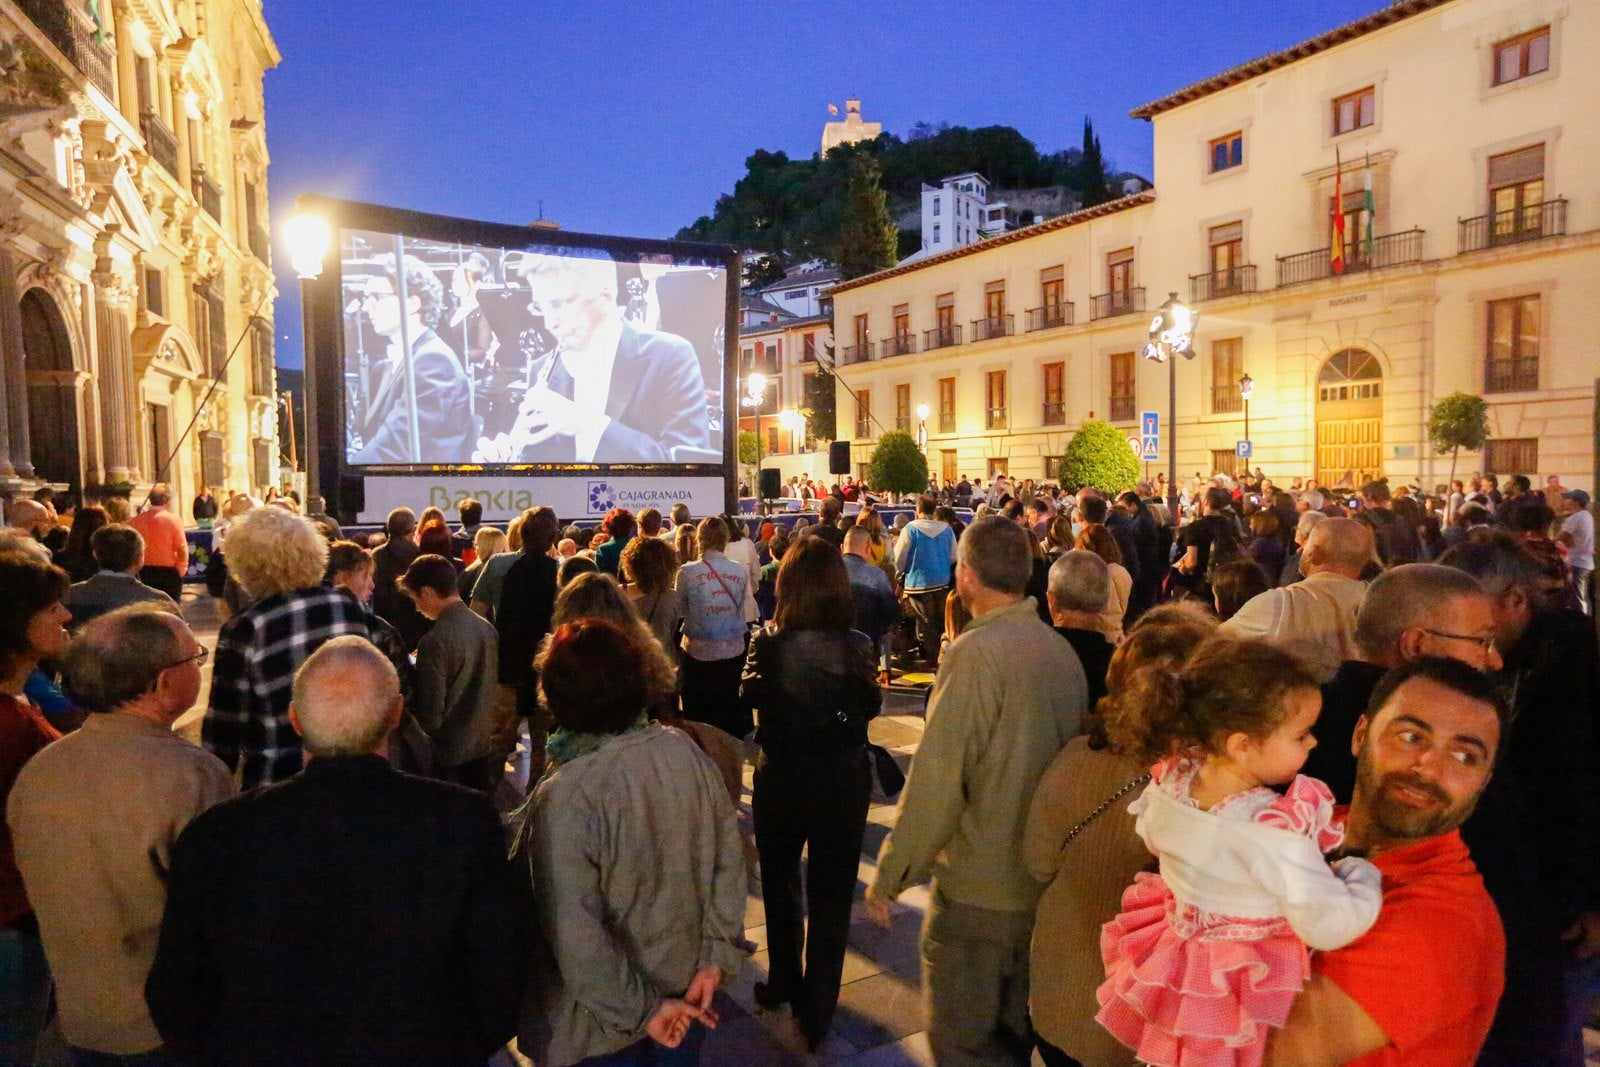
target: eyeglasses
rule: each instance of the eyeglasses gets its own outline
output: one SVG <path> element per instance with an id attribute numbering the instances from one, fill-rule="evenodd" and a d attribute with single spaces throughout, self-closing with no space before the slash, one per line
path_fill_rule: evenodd
<path id="1" fill-rule="evenodd" d="M 202 646 L 193 654 L 161 668 L 162 672 L 192 662 L 198 667 L 203 666 L 208 661 L 210 653 L 206 647 Z"/>
<path id="2" fill-rule="evenodd" d="M 1478 645 L 1483 652 L 1487 653 L 1493 651 L 1495 647 L 1495 638 L 1491 636 L 1487 637 L 1476 635 L 1462 634 L 1423 628 L 1423 632 L 1430 635 L 1446 639 L 1466 641 Z"/>

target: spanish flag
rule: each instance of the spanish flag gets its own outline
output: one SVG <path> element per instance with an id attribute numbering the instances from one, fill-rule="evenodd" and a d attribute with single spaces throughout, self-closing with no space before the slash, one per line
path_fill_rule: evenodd
<path id="1" fill-rule="evenodd" d="M 839 110 L 835 104 L 829 103 L 827 106 L 830 114 L 836 116 L 839 114 Z"/>
<path id="2" fill-rule="evenodd" d="M 1342 163 L 1336 146 L 1336 178 L 1332 209 L 1332 238 L 1330 250 L 1330 263 L 1332 272 L 1336 275 L 1341 275 L 1345 269 L 1345 256 L 1346 228 L 1342 197 Z"/>

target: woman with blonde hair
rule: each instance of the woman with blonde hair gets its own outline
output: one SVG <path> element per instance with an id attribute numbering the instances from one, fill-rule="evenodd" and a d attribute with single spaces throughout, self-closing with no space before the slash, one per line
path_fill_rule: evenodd
<path id="1" fill-rule="evenodd" d="M 473 542 L 474 562 L 463 571 L 459 583 L 459 592 L 462 598 L 470 604 L 474 588 L 488 561 L 496 555 L 507 550 L 508 536 L 497 528 L 482 525 L 474 536 Z"/>
<path id="2" fill-rule="evenodd" d="M 1073 548 L 1091 550 L 1106 562 L 1111 581 L 1111 590 L 1106 607 L 1101 614 L 1101 628 L 1107 638 L 1115 644 L 1121 641 L 1123 636 L 1123 623 L 1133 585 L 1132 576 L 1123 565 L 1119 546 L 1107 527 L 1097 523 L 1088 523 L 1077 536 Z"/>
<path id="3" fill-rule="evenodd" d="M 685 522 L 677 527 L 674 534 L 674 546 L 677 552 L 680 567 L 693 562 L 699 558 L 699 552 L 696 528 L 693 524 Z"/>

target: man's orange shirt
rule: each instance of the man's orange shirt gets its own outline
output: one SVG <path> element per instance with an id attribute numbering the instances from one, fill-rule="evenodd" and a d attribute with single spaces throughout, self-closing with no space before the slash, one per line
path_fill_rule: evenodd
<path id="1" fill-rule="evenodd" d="M 182 527 L 177 518 L 165 507 L 151 507 L 130 519 L 129 524 L 139 532 L 145 541 L 144 565 L 150 567 L 172 567 L 184 573 L 188 565 L 188 550 Z"/>
<path id="2" fill-rule="evenodd" d="M 1329 978 L 1370 1015 L 1390 1038 L 1389 1047 L 1351 1062 L 1366 1067 L 1472 1067 L 1489 1030 L 1504 986 L 1505 939 L 1499 916 L 1457 830 L 1448 834 L 1376 856 L 1372 860 L 1382 874 L 1382 908 L 1376 923 L 1367 934 L 1343 949 L 1315 955 L 1312 970 Z"/>

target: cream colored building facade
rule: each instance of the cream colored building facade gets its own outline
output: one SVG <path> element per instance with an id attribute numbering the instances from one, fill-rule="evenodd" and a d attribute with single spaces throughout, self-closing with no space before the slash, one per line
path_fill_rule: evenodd
<path id="1" fill-rule="evenodd" d="M 827 439 L 817 440 L 813 427 L 805 419 L 808 401 L 808 381 L 821 372 L 833 343 L 830 318 L 825 314 L 741 327 L 740 336 L 739 393 L 743 396 L 748 374 L 759 370 L 768 380 L 760 422 L 762 466 L 779 468 L 784 481 L 799 473 L 821 478 L 827 471 Z M 749 407 L 740 407 L 739 430 L 757 431 L 757 420 Z"/>
<path id="2" fill-rule="evenodd" d="M 929 469 L 937 476 L 1055 476 L 1055 460 L 1082 421 L 1102 417 L 1136 438 L 1142 410 L 1161 413 L 1161 455 L 1149 473 L 1167 469 L 1168 367 L 1139 357 L 1154 312 L 1173 291 L 1200 314 L 1194 361 L 1177 361 L 1177 451 L 1180 476 L 1234 468 L 1248 413 L 1251 464 L 1284 483 L 1295 475 L 1351 484 L 1377 474 L 1431 488 L 1447 479 L 1451 457 L 1433 454 L 1425 432 L 1430 402 L 1460 389 L 1489 400 L 1491 440 L 1484 454 L 1461 455 L 1458 477 L 1478 470 L 1560 477 L 1567 486 L 1594 486 L 1600 317 L 1600 128 L 1591 115 L 1600 93 L 1600 5 L 1540 0 L 1405 0 L 1290 50 L 1246 63 L 1134 112 L 1153 126 L 1156 189 L 835 287 L 841 380 L 868 400 L 866 416 L 839 390 L 840 434 L 854 433 L 854 460 L 864 465 L 879 431 L 907 406 L 929 405 Z M 1333 269 L 1336 191 L 1345 221 L 1344 272 Z M 1255 385 L 1247 408 L 1237 383 L 1247 373 Z"/>
<path id="3" fill-rule="evenodd" d="M 0 488 L 132 484 L 138 492 L 156 480 L 169 482 L 184 519 L 199 486 L 257 491 L 277 479 L 278 429 L 272 343 L 273 279 L 269 265 L 263 75 L 281 59 L 256 0 L 99 0 L 100 24 L 79 0 L 0 0 L 0 408 Z"/>

